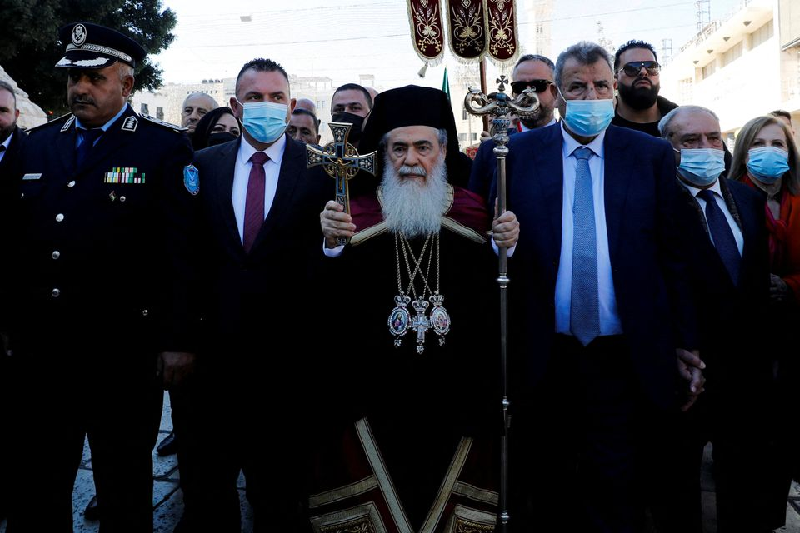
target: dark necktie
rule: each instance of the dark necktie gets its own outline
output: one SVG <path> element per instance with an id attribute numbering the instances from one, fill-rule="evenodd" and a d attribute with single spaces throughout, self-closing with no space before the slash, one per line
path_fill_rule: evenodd
<path id="1" fill-rule="evenodd" d="M 6 152 L 6 146 L 4 145 L 0 145 L 0 153 L 4 152 L 5 150 Z"/>
<path id="2" fill-rule="evenodd" d="M 94 129 L 81 130 L 82 136 L 82 141 L 77 150 L 77 166 L 81 167 L 87 156 L 93 147 L 95 142 L 103 132 L 103 130 L 99 128 Z"/>
<path id="3" fill-rule="evenodd" d="M 589 164 L 589 159 L 593 154 L 592 150 L 586 147 L 579 147 L 572 153 L 577 159 L 575 190 L 572 210 L 573 218 L 572 280 L 571 299 L 571 332 L 585 347 L 600 333 L 598 297 L 596 229 L 593 204 L 592 181 Z"/>
<path id="4" fill-rule="evenodd" d="M 698 196 L 706 202 L 705 213 L 707 222 L 714 245 L 734 284 L 737 285 L 740 266 L 741 261 L 741 257 L 732 231 L 723 212 L 718 205 L 711 190 L 706 189 L 699 192 Z"/>
<path id="5" fill-rule="evenodd" d="M 248 181 L 246 197 L 243 236 L 243 246 L 246 252 L 249 253 L 261 227 L 264 221 L 265 185 L 266 179 L 264 165 L 270 158 L 263 152 L 255 152 L 250 159 L 252 165 Z"/>

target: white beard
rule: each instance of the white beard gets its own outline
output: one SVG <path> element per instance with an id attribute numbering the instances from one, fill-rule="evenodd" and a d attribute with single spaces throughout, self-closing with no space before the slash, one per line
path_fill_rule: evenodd
<path id="1" fill-rule="evenodd" d="M 382 191 L 382 207 L 384 219 L 390 231 L 401 233 L 410 238 L 438 233 L 441 228 L 441 218 L 445 210 L 448 191 L 444 152 L 437 161 L 425 183 L 410 179 L 398 179 L 398 173 L 386 156 L 384 163 L 384 170 L 381 187 Z M 421 167 L 405 167 L 400 169 L 401 173 L 414 173 L 425 172 Z"/>

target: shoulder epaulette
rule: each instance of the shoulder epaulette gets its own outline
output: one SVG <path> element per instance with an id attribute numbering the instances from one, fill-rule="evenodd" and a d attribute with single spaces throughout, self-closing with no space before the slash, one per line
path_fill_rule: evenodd
<path id="1" fill-rule="evenodd" d="M 176 132 L 184 132 L 188 129 L 168 122 L 157 119 L 148 115 L 137 113 L 137 117 L 138 116 L 147 121 L 160 126 L 166 128 L 170 129 Z"/>
<path id="2" fill-rule="evenodd" d="M 65 128 L 69 128 L 74 120 L 74 116 L 72 113 L 68 113 L 57 118 L 39 125 L 29 128 L 26 132 L 30 134 L 36 131 L 42 130 L 49 127 L 61 126 L 63 132 Z"/>

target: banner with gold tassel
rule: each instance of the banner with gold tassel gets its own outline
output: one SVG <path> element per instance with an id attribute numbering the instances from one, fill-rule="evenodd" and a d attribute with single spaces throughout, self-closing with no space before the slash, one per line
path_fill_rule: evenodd
<path id="1" fill-rule="evenodd" d="M 518 50 L 516 14 L 515 4 L 514 0 L 484 0 L 486 9 L 486 32 L 488 36 L 488 55 L 495 62 L 504 62 L 516 59 Z"/>
<path id="2" fill-rule="evenodd" d="M 445 0 L 445 10 L 442 12 L 442 0 L 408 0 L 408 13 L 411 26 L 414 50 L 427 66 L 434 66 L 440 63 L 443 55 L 445 36 L 444 20 L 447 22 L 447 32 L 450 50 L 463 63 L 479 62 L 487 57 L 497 64 L 515 61 L 519 53 L 517 23 L 516 0 Z"/>
<path id="3" fill-rule="evenodd" d="M 408 12 L 412 35 L 413 46 L 418 56 L 425 61 L 425 65 L 436 66 L 441 62 L 444 51 L 444 31 L 440 0 L 408 0 Z"/>
<path id="4" fill-rule="evenodd" d="M 487 46 L 486 31 L 486 22 L 484 0 L 447 0 L 448 32 L 450 50 L 461 62 L 468 63 L 478 61 L 482 58 L 486 51 Z"/>

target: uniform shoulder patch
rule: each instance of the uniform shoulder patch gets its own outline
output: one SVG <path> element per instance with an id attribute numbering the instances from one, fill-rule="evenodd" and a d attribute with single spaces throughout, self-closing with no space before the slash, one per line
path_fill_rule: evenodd
<path id="1" fill-rule="evenodd" d="M 184 132 L 188 129 L 177 125 L 157 119 L 148 115 L 140 114 L 136 114 L 141 118 L 146 121 L 168 129 L 170 129 L 176 132 Z"/>
<path id="2" fill-rule="evenodd" d="M 43 130 L 47 128 L 52 127 L 60 126 L 62 132 L 67 131 L 76 118 L 70 112 L 55 119 L 36 126 L 30 128 L 26 130 L 27 133 L 31 133 L 37 131 Z"/>
<path id="3" fill-rule="evenodd" d="M 193 165 L 189 165 L 184 167 L 183 174 L 184 180 L 183 178 L 184 185 L 188 192 L 194 196 L 198 194 L 200 186 L 199 183 L 199 172 L 197 168 Z"/>

